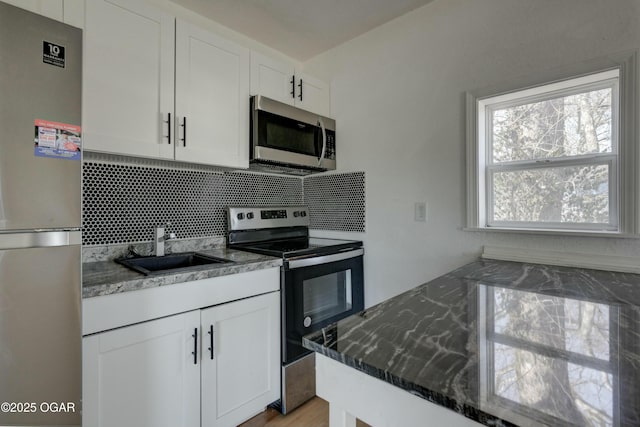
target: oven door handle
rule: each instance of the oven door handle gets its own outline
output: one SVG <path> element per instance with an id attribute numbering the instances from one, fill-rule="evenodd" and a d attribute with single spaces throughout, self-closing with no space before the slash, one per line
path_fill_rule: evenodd
<path id="1" fill-rule="evenodd" d="M 295 269 L 335 262 L 357 257 L 364 255 L 364 249 L 360 248 L 360 249 L 353 250 L 336 254 L 329 255 L 317 257 L 312 257 L 300 259 L 288 260 L 288 267 L 290 270 Z"/>

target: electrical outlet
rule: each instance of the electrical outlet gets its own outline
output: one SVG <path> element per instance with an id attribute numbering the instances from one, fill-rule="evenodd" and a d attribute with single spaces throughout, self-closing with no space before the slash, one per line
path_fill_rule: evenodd
<path id="1" fill-rule="evenodd" d="M 414 206 L 414 220 L 417 222 L 426 222 L 427 217 L 427 213 L 426 202 L 416 202 Z"/>

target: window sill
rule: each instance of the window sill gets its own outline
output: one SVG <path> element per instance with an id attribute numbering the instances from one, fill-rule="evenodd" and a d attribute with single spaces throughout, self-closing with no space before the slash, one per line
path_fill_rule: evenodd
<path id="1" fill-rule="evenodd" d="M 630 256 L 602 253 L 592 253 L 572 252 L 564 250 L 560 251 L 545 249 L 540 249 L 520 247 L 511 247 L 483 246 L 482 259 L 509 261 L 534 264 L 564 266 L 609 271 L 613 271 L 640 274 L 640 259 L 636 256 Z"/>
<path id="2" fill-rule="evenodd" d="M 548 236 L 560 236 L 583 237 L 613 238 L 620 239 L 640 239 L 640 234 L 632 234 L 609 231 L 593 231 L 575 230 L 577 231 L 567 230 L 541 229 L 519 228 L 506 228 L 484 227 L 463 227 L 461 231 L 474 232 L 478 232 L 501 233 L 539 235 Z"/>

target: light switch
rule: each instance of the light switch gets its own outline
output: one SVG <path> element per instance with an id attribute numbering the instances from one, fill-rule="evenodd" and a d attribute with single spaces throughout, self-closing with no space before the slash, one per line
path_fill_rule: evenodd
<path id="1" fill-rule="evenodd" d="M 426 202 L 416 202 L 414 206 L 414 220 L 418 222 L 426 222 L 427 214 Z"/>

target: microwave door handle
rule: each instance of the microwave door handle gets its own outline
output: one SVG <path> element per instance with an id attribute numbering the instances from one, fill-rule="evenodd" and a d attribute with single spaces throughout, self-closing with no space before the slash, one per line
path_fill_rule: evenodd
<path id="1" fill-rule="evenodd" d="M 321 166 L 322 161 L 324 158 L 326 150 L 326 144 L 327 140 L 326 135 L 326 130 L 323 122 L 322 117 L 318 117 L 318 123 L 321 129 L 322 135 L 322 139 L 323 143 L 321 152 L 318 161 L 318 166 Z"/>

